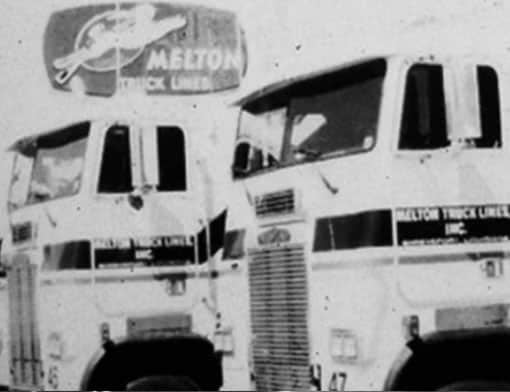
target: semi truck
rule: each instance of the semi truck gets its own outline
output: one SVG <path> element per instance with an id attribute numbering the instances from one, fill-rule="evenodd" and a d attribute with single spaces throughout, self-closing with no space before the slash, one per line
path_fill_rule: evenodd
<path id="1" fill-rule="evenodd" d="M 510 380 L 506 358 L 510 345 L 510 190 L 506 167 L 510 164 L 508 67 L 500 56 L 424 51 L 415 48 L 405 52 L 367 56 L 272 83 L 239 100 L 240 115 L 232 166 L 235 191 L 230 205 L 223 262 L 242 266 L 245 284 L 248 288 L 249 335 L 242 343 L 249 347 L 252 387 L 259 391 L 292 390 L 497 390 L 510 389 Z"/>
<path id="2" fill-rule="evenodd" d="M 225 170 L 218 153 L 229 130 L 235 130 L 235 118 L 223 100 L 238 89 L 246 69 L 245 40 L 235 12 L 193 4 L 177 4 L 166 2 L 114 2 L 89 4 L 57 9 L 49 19 L 44 33 L 43 58 L 53 97 L 61 103 L 59 112 L 70 112 L 65 123 L 60 115 L 49 112 L 36 129 L 27 130 L 8 149 L 11 165 L 7 207 L 8 228 L 2 245 L 2 265 L 7 269 L 7 285 L 0 288 L 8 304 L 8 325 L 1 333 L 1 372 L 5 386 L 17 390 L 212 390 L 229 387 L 221 358 L 232 353 L 231 333 L 218 309 L 217 262 L 224 237 L 226 214 L 225 198 L 220 197 Z"/>

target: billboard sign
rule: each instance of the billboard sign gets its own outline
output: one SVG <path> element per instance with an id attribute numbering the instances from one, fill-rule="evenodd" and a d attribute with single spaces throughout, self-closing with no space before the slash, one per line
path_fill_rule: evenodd
<path id="1" fill-rule="evenodd" d="M 238 87 L 246 68 L 246 49 L 244 39 L 236 17 L 232 12 L 204 7 L 154 2 L 145 3 L 116 3 L 91 5 L 61 10 L 51 16 L 45 32 L 44 43 L 44 56 L 47 73 L 54 88 L 69 91 L 79 86 L 86 94 L 107 96 L 128 91 L 140 91 L 150 95 L 164 95 L 209 93 Z"/>

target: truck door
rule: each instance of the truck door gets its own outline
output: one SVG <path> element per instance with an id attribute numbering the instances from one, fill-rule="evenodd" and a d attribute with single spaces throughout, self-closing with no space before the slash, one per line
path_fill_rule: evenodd
<path id="1" fill-rule="evenodd" d="M 394 162 L 392 195 L 395 207 L 395 219 L 396 241 L 399 248 L 399 281 L 400 291 L 407 303 L 423 306 L 455 306 L 461 303 L 499 303 L 509 292 L 504 266 L 509 263 L 504 248 L 509 236 L 510 219 L 507 182 L 501 172 L 501 167 L 508 167 L 508 155 L 502 142 L 500 97 L 498 75 L 495 68 L 482 64 L 464 63 L 424 64 L 413 64 L 406 72 L 396 153 Z"/>

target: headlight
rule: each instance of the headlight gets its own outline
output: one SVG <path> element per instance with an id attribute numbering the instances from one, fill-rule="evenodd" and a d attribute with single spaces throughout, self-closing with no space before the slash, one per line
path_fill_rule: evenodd
<path id="1" fill-rule="evenodd" d="M 332 329 L 330 337 L 330 353 L 333 359 L 341 361 L 351 361 L 359 359 L 359 343 L 357 338 L 354 332 L 349 330 L 343 329 Z"/>

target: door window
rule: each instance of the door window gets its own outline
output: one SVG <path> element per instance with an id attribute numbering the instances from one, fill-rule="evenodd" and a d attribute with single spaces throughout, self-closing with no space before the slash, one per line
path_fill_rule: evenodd
<path id="1" fill-rule="evenodd" d="M 443 77 L 443 68 L 438 65 L 414 65 L 408 72 L 406 83 L 400 135 L 399 148 L 405 150 L 436 149 L 446 147 L 449 143 L 447 133 L 446 110 Z"/>
<path id="2" fill-rule="evenodd" d="M 476 147 L 485 148 L 495 148 L 501 146 L 501 122 L 499 90 L 499 85 L 497 73 L 492 67 L 486 66 L 477 66 L 477 78 L 479 93 L 480 115 L 482 137 L 475 140 Z"/>
<path id="3" fill-rule="evenodd" d="M 478 129 L 479 125 L 462 114 L 462 108 L 457 108 L 453 116 L 461 120 L 454 124 L 447 124 L 443 66 L 435 65 L 416 64 L 409 70 L 406 81 L 403 110 L 400 133 L 399 148 L 403 150 L 429 150 L 443 148 L 449 146 L 448 127 L 452 131 L 462 131 L 450 127 L 474 126 Z M 460 104 L 464 105 L 462 98 L 467 99 L 466 94 L 478 94 L 479 113 L 475 114 L 475 120 L 480 119 L 479 138 L 464 138 L 464 147 L 469 148 L 497 148 L 501 146 L 501 114 L 498 78 L 495 70 L 488 66 L 477 66 L 476 71 L 476 79 L 478 91 L 471 91 L 463 86 L 455 86 Z M 454 68 L 453 72 L 462 72 Z"/>
<path id="4" fill-rule="evenodd" d="M 184 134 L 179 127 L 161 126 L 157 128 L 157 145 L 159 161 L 159 174 L 160 180 L 157 189 L 160 191 L 185 191 L 187 186 L 186 181 L 186 165 L 185 142 Z"/>
<path id="5" fill-rule="evenodd" d="M 131 165 L 130 140 L 129 127 L 122 125 L 114 125 L 106 132 L 102 159 L 98 189 L 99 193 L 128 193 L 133 191 Z"/>

